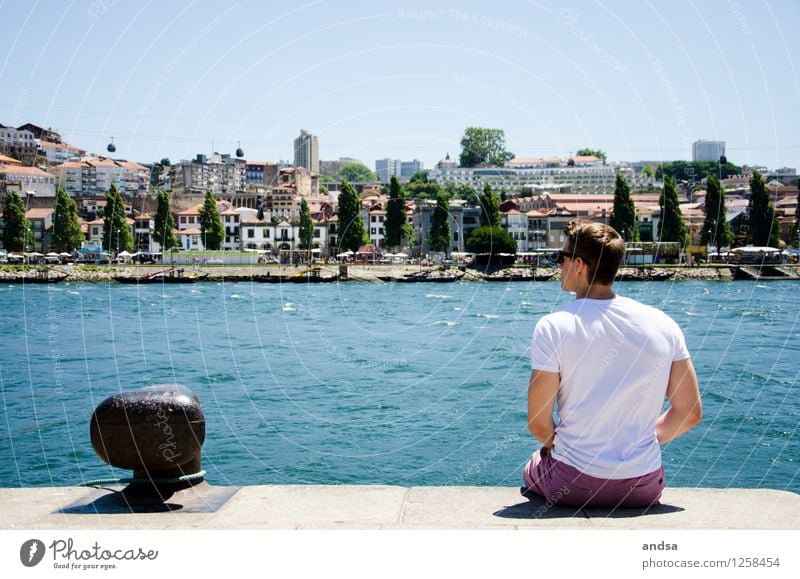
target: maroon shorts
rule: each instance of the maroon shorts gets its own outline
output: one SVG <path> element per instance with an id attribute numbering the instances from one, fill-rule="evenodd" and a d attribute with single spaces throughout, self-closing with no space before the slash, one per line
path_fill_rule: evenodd
<path id="1" fill-rule="evenodd" d="M 526 489 L 525 494 L 532 493 L 538 494 L 554 504 L 583 507 L 610 507 L 621 508 L 650 506 L 657 503 L 665 486 L 665 478 L 663 466 L 651 473 L 638 477 L 622 479 L 603 479 L 584 474 L 575 468 L 553 458 L 548 448 L 542 448 L 534 454 L 523 470 L 523 477 Z"/>

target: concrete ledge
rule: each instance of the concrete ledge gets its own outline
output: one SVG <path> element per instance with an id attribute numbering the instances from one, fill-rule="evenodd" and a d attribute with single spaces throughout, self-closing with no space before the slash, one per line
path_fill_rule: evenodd
<path id="1" fill-rule="evenodd" d="M 572 529 L 722 529 L 773 530 L 800 529 L 800 495 L 792 492 L 756 489 L 667 488 L 661 504 L 648 510 L 634 509 L 607 510 L 554 507 L 542 501 L 522 498 L 517 487 L 471 487 L 325 486 L 289 486 L 214 487 L 203 485 L 172 497 L 167 506 L 134 513 L 110 510 L 107 506 L 112 491 L 72 487 L 0 489 L 0 530 L 33 529 L 278 529 L 480 529 Z"/>

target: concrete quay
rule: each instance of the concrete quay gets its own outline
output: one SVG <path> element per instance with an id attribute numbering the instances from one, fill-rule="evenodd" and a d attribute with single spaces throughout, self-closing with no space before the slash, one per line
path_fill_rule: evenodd
<path id="1" fill-rule="evenodd" d="M 529 500 L 521 496 L 517 487 L 411 487 L 368 485 L 285 485 L 234 487 L 216 487 L 203 483 L 172 496 L 165 504 L 140 505 L 132 512 L 113 490 L 79 487 L 0 488 L 0 530 L 78 530 L 101 529 L 118 530 L 219 529 L 242 530 L 337 530 L 539 530 L 544 529 L 585 530 L 696 530 L 711 529 L 734 530 L 800 530 L 800 494 L 784 491 L 755 489 L 666 488 L 660 505 L 647 509 L 581 509 L 553 506 L 540 499 Z"/>

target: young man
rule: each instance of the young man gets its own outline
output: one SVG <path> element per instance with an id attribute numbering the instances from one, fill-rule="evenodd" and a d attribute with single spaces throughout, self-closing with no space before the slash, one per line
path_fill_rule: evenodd
<path id="1" fill-rule="evenodd" d="M 532 370 L 528 391 L 528 423 L 530 431 L 543 444 L 524 468 L 525 494 L 539 494 L 555 503 L 577 506 L 640 507 L 657 503 L 666 484 L 659 445 L 678 437 L 700 422 L 702 409 L 697 379 L 680 327 L 662 311 L 615 294 L 611 286 L 625 254 L 624 241 L 611 226 L 578 219 L 567 225 L 566 241 L 558 257 L 562 290 L 576 293 L 576 300 L 561 309 L 540 319 L 534 330 L 531 348 Z M 667 412 L 661 413 L 665 394 L 670 404 Z M 558 425 L 553 421 L 553 409 L 558 402 Z"/>

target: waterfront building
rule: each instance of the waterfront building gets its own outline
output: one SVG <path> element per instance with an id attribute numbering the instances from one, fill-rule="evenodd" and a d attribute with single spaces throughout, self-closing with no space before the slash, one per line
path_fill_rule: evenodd
<path id="1" fill-rule="evenodd" d="M 233 209 L 229 206 L 225 209 L 220 211 L 220 215 L 225 231 L 225 236 L 222 249 L 230 251 L 237 251 L 241 250 L 240 235 L 240 211 L 243 209 L 250 211 L 256 211 L 248 208 Z"/>
<path id="2" fill-rule="evenodd" d="M 104 222 L 104 218 L 97 218 L 86 222 L 87 231 L 86 229 L 86 238 L 89 243 L 99 247 L 102 246 L 102 242 Z"/>
<path id="3" fill-rule="evenodd" d="M 451 243 L 449 253 L 466 251 L 465 242 L 472 230 L 480 225 L 480 217 L 481 211 L 479 207 L 467 206 L 465 201 L 451 198 L 449 212 L 451 235 Z M 416 244 L 422 254 L 428 253 L 430 249 L 428 242 L 429 232 L 431 225 L 431 218 L 436 205 L 436 200 L 425 200 L 421 204 L 415 205 L 412 217 L 412 226 L 415 234 Z"/>
<path id="4" fill-rule="evenodd" d="M 33 238 L 33 242 L 29 249 L 30 251 L 39 252 L 44 254 L 52 250 L 53 222 L 55 210 L 52 208 L 34 208 L 26 211 L 26 216 L 30 224 L 30 227 Z"/>
<path id="5" fill-rule="evenodd" d="M 153 216 L 147 213 L 141 213 L 133 218 L 133 226 L 134 252 L 155 253 L 161 252 L 161 245 L 153 236 L 155 224 Z"/>
<path id="6" fill-rule="evenodd" d="M 693 143 L 692 148 L 692 161 L 719 161 L 721 157 L 725 157 L 725 147 L 726 143 L 723 141 L 716 141 L 698 140 Z"/>
<path id="7" fill-rule="evenodd" d="M 294 163 L 295 167 L 303 167 L 318 175 L 319 173 L 319 152 L 318 137 L 305 130 L 301 130 L 300 135 L 294 141 Z"/>

